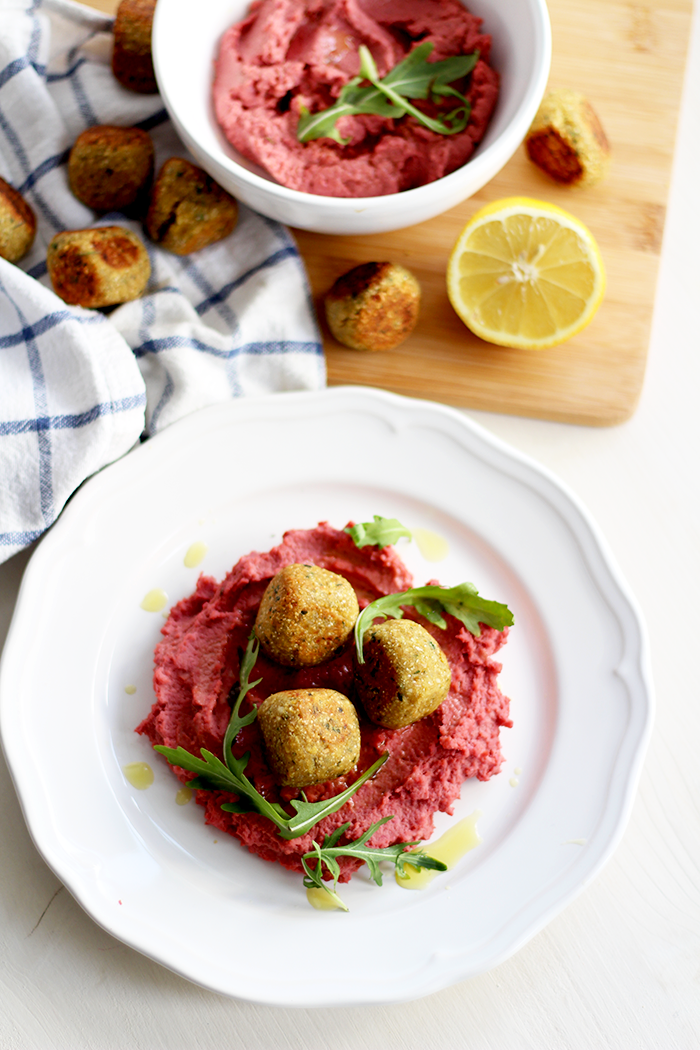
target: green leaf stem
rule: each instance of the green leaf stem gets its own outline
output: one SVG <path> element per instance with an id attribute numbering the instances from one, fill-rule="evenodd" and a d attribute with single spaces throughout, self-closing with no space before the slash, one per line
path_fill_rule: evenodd
<path id="1" fill-rule="evenodd" d="M 297 139 L 303 143 L 326 136 L 344 146 L 350 141 L 341 137 L 335 126 L 342 116 L 365 114 L 397 119 L 409 114 L 424 126 L 439 134 L 451 135 L 463 130 L 467 126 L 471 111 L 469 100 L 451 85 L 455 81 L 461 79 L 473 71 L 479 56 L 478 50 L 468 55 L 456 56 L 435 62 L 426 61 L 434 48 L 433 42 L 426 41 L 416 47 L 383 78 L 379 77 L 375 62 L 368 48 L 364 45 L 359 46 L 360 74 L 345 84 L 333 106 L 312 114 L 303 107 L 297 127 Z M 439 118 L 431 118 L 413 105 L 408 99 L 431 100 L 436 103 L 446 97 L 455 97 L 462 103 Z M 369 81 L 369 86 L 363 86 L 363 81 Z"/>
<path id="2" fill-rule="evenodd" d="M 428 585 L 381 597 L 364 608 L 356 621 L 354 632 L 357 659 L 359 663 L 364 663 L 363 648 L 363 636 L 375 618 L 403 618 L 403 606 L 411 606 L 431 623 L 443 629 L 447 626 L 443 613 L 447 613 L 458 619 L 477 638 L 481 633 L 480 622 L 500 630 L 513 624 L 513 615 L 505 604 L 481 598 L 473 584 L 466 582 L 452 587 L 444 587 L 437 585 Z"/>
<path id="3" fill-rule="evenodd" d="M 349 821 L 324 838 L 322 846 L 315 842 L 312 850 L 303 855 L 302 862 L 305 874 L 304 885 L 307 889 L 324 889 L 341 910 L 348 910 L 336 891 L 337 883 L 340 874 L 339 857 L 351 857 L 367 863 L 371 877 L 377 885 L 382 886 L 382 873 L 378 864 L 384 860 L 393 863 L 399 876 L 404 877 L 406 862 L 417 869 L 421 867 L 439 871 L 447 871 L 447 866 L 442 862 L 430 856 L 422 850 L 408 853 L 409 848 L 417 845 L 418 841 L 397 843 L 387 847 L 372 847 L 366 844 L 376 830 L 394 817 L 388 816 L 374 823 L 357 839 L 343 845 L 337 844 L 350 826 Z M 323 877 L 324 866 L 331 875 L 333 880 L 332 888 Z"/>

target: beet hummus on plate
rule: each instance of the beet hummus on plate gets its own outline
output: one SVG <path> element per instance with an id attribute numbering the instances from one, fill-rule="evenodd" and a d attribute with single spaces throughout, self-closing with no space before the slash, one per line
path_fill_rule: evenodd
<path id="1" fill-rule="evenodd" d="M 491 37 L 481 32 L 481 22 L 457 0 L 255 0 L 247 17 L 224 33 L 216 63 L 213 93 L 216 118 L 227 138 L 243 156 L 259 165 L 281 184 L 295 190 L 336 197 L 362 197 L 390 194 L 432 182 L 465 164 L 482 138 L 498 98 L 499 77 L 489 64 Z M 296 128 L 303 112 L 315 113 L 332 107 L 344 86 L 360 72 L 359 46 L 368 47 L 381 79 L 419 45 L 431 42 L 430 63 L 479 51 L 474 71 L 454 85 L 470 103 L 469 120 L 462 131 L 445 135 L 422 125 L 412 114 L 397 118 L 365 113 L 341 116 L 336 127 L 345 145 L 326 137 L 300 142 Z M 437 104 L 433 101 L 416 102 L 417 107 L 433 117 L 455 105 L 454 96 Z"/>
<path id="2" fill-rule="evenodd" d="M 245 697 L 243 713 L 282 690 L 332 689 L 356 702 L 361 738 L 359 761 L 346 775 L 305 788 L 303 794 L 310 803 L 342 793 L 384 754 L 389 754 L 381 768 L 337 812 L 325 817 L 301 838 L 283 839 L 270 819 L 257 812 L 228 812 L 221 805 L 235 803 L 236 796 L 221 790 L 196 790 L 196 801 L 206 809 L 205 822 L 238 838 L 252 853 L 301 873 L 301 856 L 346 823 L 345 840 L 357 840 L 373 823 L 391 816 L 372 836 L 371 846 L 381 847 L 430 838 L 435 812 L 451 812 L 466 777 L 487 780 L 501 770 L 500 726 L 510 726 L 508 701 L 496 684 L 501 665 L 493 657 L 505 642 L 508 632 L 481 624 L 478 638 L 453 616 L 445 615 L 446 629 L 435 626 L 408 608 L 404 616 L 421 622 L 445 653 L 452 674 L 447 698 L 429 715 L 401 728 L 388 729 L 369 721 L 354 693 L 353 638 L 322 664 L 309 667 L 281 666 L 260 650 L 250 679 L 262 679 Z M 405 591 L 413 585 L 410 573 L 392 547 L 357 546 L 351 536 L 322 522 L 316 529 L 286 532 L 280 545 L 265 553 L 254 552 L 241 558 L 221 583 L 202 575 L 193 594 L 173 606 L 155 653 L 154 685 L 157 701 L 137 729 L 155 745 L 184 749 L 198 756 L 202 748 L 220 757 L 242 662 L 266 586 L 287 565 L 317 566 L 343 577 L 353 587 L 361 609 L 379 597 Z M 239 732 L 232 750 L 237 758 L 249 752 L 246 775 L 265 799 L 285 806 L 302 795 L 298 788 L 279 787 L 268 763 L 258 718 Z M 340 859 L 340 881 L 347 881 L 362 862 L 347 856 Z M 175 773 L 185 784 L 193 776 L 175 764 Z"/>

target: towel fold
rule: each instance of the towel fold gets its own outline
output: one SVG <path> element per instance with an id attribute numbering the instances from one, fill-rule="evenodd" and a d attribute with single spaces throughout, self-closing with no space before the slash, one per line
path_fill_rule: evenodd
<path id="1" fill-rule="evenodd" d="M 71 494 L 85 478 L 130 450 L 139 439 L 143 427 L 146 393 L 137 362 L 124 339 L 99 312 L 66 307 L 56 296 L 13 265 L 0 258 L 0 561 L 33 541 L 53 522 Z"/>

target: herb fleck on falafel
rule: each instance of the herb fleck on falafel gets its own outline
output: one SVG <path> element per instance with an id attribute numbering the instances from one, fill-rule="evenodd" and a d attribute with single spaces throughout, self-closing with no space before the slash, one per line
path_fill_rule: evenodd
<path id="1" fill-rule="evenodd" d="M 185 255 L 195 252 L 228 236 L 236 225 L 238 217 L 238 203 L 200 168 L 183 158 L 171 157 L 162 166 L 153 185 L 146 223 L 148 235 L 153 241 L 174 254 Z"/>
<path id="2" fill-rule="evenodd" d="M 304 787 L 334 779 L 351 771 L 359 759 L 361 742 L 359 724 L 355 708 L 349 699 L 335 690 L 325 688 L 286 690 L 273 694 L 258 707 L 258 719 L 263 736 L 267 757 L 277 781 L 281 786 Z"/>
<path id="3" fill-rule="evenodd" d="M 406 619 L 392 619 L 368 628 L 363 645 L 364 663 L 355 665 L 355 689 L 368 716 L 373 722 L 386 728 L 395 729 L 408 725 L 432 713 L 445 699 L 450 688 L 451 676 L 449 664 L 443 650 L 427 630 L 417 622 Z"/>
<path id="4" fill-rule="evenodd" d="M 413 274 L 402 266 L 388 262 L 369 262 L 356 267 L 338 278 L 325 297 L 325 308 L 327 320 L 332 333 L 339 342 L 352 349 L 371 351 L 391 350 L 405 340 L 415 328 L 419 314 L 421 292 L 419 284 Z"/>
<path id="5" fill-rule="evenodd" d="M 116 225 L 96 228 L 60 232 L 53 237 L 47 249 L 47 265 L 55 293 L 69 304 L 92 308 L 104 307 L 138 298 L 146 288 L 151 272 L 149 257 L 143 242 L 128 229 Z"/>
<path id="6" fill-rule="evenodd" d="M 36 233 L 36 218 L 33 210 L 16 189 L 0 177 L 0 256 L 13 263 L 18 262 L 31 247 Z"/>
<path id="7" fill-rule="evenodd" d="M 133 205 L 145 196 L 153 174 L 154 152 L 153 144 L 147 132 L 138 128 L 97 125 L 87 129 L 78 136 L 69 154 L 68 171 L 70 187 L 76 197 L 89 207 L 99 211 L 122 210 Z"/>
<path id="8" fill-rule="evenodd" d="M 263 649 L 272 659 L 285 666 L 296 667 L 315 666 L 328 660 L 341 649 L 352 631 L 359 612 L 359 604 L 352 586 L 344 577 L 312 564 L 292 564 L 279 571 L 270 582 L 262 598 L 255 624 L 255 632 Z"/>

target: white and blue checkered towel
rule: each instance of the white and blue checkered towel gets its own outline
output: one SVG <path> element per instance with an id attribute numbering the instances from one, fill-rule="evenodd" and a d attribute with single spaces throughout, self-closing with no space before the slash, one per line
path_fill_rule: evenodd
<path id="1" fill-rule="evenodd" d="M 33 541 L 55 520 L 70 495 L 86 477 L 130 450 L 143 433 L 151 435 L 192 411 L 229 398 L 279 391 L 321 388 L 325 382 L 324 358 L 305 271 L 293 238 L 285 228 L 241 206 L 237 227 L 226 240 L 186 257 L 173 256 L 150 243 L 139 224 L 118 213 L 98 216 L 71 195 L 66 168 L 69 149 L 80 131 L 95 124 L 135 125 L 150 132 L 156 151 L 156 170 L 168 156 L 187 156 L 157 95 L 139 95 L 123 89 L 111 74 L 111 19 L 69 0 L 0 0 L 0 175 L 17 188 L 36 212 L 38 228 L 34 247 L 16 267 L 0 259 L 0 562 Z M 150 254 L 152 277 L 144 297 L 103 313 L 68 306 L 53 293 L 45 262 L 47 244 L 58 230 L 114 224 L 127 226 L 143 238 Z"/>

